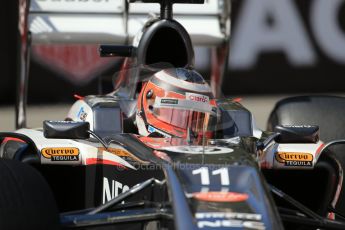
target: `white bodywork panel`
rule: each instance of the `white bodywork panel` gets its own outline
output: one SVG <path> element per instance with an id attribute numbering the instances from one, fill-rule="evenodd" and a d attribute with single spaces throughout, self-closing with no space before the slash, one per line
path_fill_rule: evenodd
<path id="1" fill-rule="evenodd" d="M 31 129 L 21 129 L 16 131 L 16 133 L 24 134 L 30 138 L 35 144 L 38 150 L 42 153 L 42 149 L 65 149 L 78 148 L 78 160 L 68 160 L 54 161 L 51 159 L 45 157 L 41 154 L 41 163 L 44 164 L 67 165 L 87 165 L 95 163 L 95 162 L 104 161 L 120 167 L 127 168 L 135 169 L 132 165 L 120 157 L 110 152 L 104 150 L 104 147 L 100 143 L 96 142 L 82 141 L 78 141 L 67 139 L 51 139 L 45 138 L 42 131 L 35 130 Z M 126 151 L 123 147 L 115 144 L 112 144 L 111 148 L 116 149 L 120 151 Z"/>
<path id="2" fill-rule="evenodd" d="M 32 33 L 34 43 L 101 43 L 124 44 L 130 44 L 135 35 L 139 32 L 143 25 L 151 14 L 159 15 L 159 4 L 136 3 L 130 4 L 129 10 L 128 21 L 125 16 L 125 0 L 103 0 L 73 1 L 63 0 L 59 1 L 53 0 L 31 0 L 29 19 L 29 28 Z M 174 4 L 174 18 L 182 24 L 190 34 L 194 45 L 216 45 L 220 44 L 225 40 L 225 36 L 222 32 L 219 20 L 223 8 L 222 6 L 223 0 L 209 0 L 202 4 Z"/>
<path id="3" fill-rule="evenodd" d="M 321 141 L 315 143 L 288 143 L 284 144 L 280 143 L 275 143 L 266 148 L 265 150 L 259 154 L 259 162 L 262 168 L 271 169 L 289 169 L 291 170 L 304 169 L 308 170 L 313 169 L 318 160 L 321 148 L 325 144 Z"/>
<path id="4" fill-rule="evenodd" d="M 67 118 L 72 120 L 75 121 L 82 121 L 89 122 L 90 126 L 90 130 L 94 131 L 93 130 L 94 125 L 93 116 L 93 112 L 89 105 L 83 100 L 77 100 L 72 106 L 67 115 Z"/>

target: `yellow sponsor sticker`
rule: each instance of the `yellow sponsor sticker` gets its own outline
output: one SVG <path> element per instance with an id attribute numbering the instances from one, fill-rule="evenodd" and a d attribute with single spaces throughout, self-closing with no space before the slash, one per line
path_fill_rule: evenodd
<path id="1" fill-rule="evenodd" d="M 293 152 L 277 152 L 275 155 L 277 161 L 281 163 L 283 163 L 287 166 L 312 166 L 313 156 L 313 155 L 309 153 Z"/>
<path id="2" fill-rule="evenodd" d="M 42 156 L 53 161 L 78 161 L 79 159 L 79 150 L 78 148 L 70 147 L 55 147 L 53 148 L 45 148 L 41 150 L 41 152 Z"/>
<path id="3" fill-rule="evenodd" d="M 106 151 L 114 154 L 121 157 L 127 157 L 132 155 L 127 151 L 122 149 L 112 148 L 108 148 L 106 149 L 102 147 L 98 148 L 99 151 Z"/>
<path id="4" fill-rule="evenodd" d="M 130 160 L 142 163 L 148 163 L 144 161 L 138 158 L 138 157 L 131 153 L 126 150 L 117 148 L 107 148 L 107 149 L 99 146 L 98 151 L 104 151 L 109 152 L 122 158 L 126 160 Z"/>

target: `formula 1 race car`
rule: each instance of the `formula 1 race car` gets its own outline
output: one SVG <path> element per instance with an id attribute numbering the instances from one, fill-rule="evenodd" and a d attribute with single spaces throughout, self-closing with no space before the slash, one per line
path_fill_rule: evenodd
<path id="1" fill-rule="evenodd" d="M 104 95 L 80 97 L 72 106 L 66 118 L 60 121 L 44 121 L 42 129 L 21 128 L 13 132 L 0 132 L 0 229 L 31 229 L 88 228 L 111 229 L 124 228 L 135 229 L 345 229 L 345 201 L 343 195 L 343 171 L 344 161 L 341 149 L 344 140 L 333 141 L 326 144 L 320 140 L 319 122 L 322 130 L 325 125 L 319 104 L 327 104 L 329 109 L 344 110 L 344 99 L 339 97 L 300 97 L 287 99 L 277 104 L 269 120 L 269 131 L 257 130 L 251 113 L 233 98 L 212 97 L 210 90 L 199 94 L 187 87 L 191 83 L 197 83 L 198 93 L 206 88 L 201 87 L 204 82 L 193 70 L 194 53 L 191 40 L 184 27 L 172 18 L 172 3 L 204 3 L 196 0 L 173 0 L 153 1 L 142 1 L 161 3 L 161 17 L 149 20 L 134 41 L 133 46 L 100 45 L 100 56 L 125 56 L 122 69 L 114 76 L 114 92 Z M 175 134 L 171 135 L 153 125 L 142 125 L 141 118 L 148 119 L 152 116 L 173 125 Z M 152 96 L 156 92 L 144 87 L 152 83 L 156 88 L 169 86 L 170 94 Z M 320 137 L 324 141 L 332 141 L 325 137 L 340 138 L 328 134 Z M 188 84 L 175 85 L 183 76 Z M 337 131 L 329 127 L 324 130 Z M 342 124 L 334 119 L 336 125 Z"/>

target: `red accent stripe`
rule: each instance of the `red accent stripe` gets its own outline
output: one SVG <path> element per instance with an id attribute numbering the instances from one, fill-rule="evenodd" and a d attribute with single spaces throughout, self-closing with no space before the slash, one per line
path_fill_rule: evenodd
<path id="1" fill-rule="evenodd" d="M 26 142 L 18 138 L 11 137 L 8 137 L 4 138 L 3 142 L 4 144 L 8 142 L 9 141 L 15 141 L 23 143 L 27 143 Z"/>
<path id="2" fill-rule="evenodd" d="M 123 165 L 117 162 L 111 161 L 112 160 L 107 160 L 95 158 L 87 158 L 86 161 L 86 165 L 102 164 L 107 165 L 113 165 L 119 167 L 123 168 L 121 169 L 125 169 L 127 168 Z"/>
<path id="3" fill-rule="evenodd" d="M 84 99 L 84 97 L 77 94 L 74 94 L 74 98 L 78 100 Z"/>
<path id="4" fill-rule="evenodd" d="M 335 220 L 335 213 L 331 212 L 329 212 L 327 216 L 328 219 Z"/>
<path id="5" fill-rule="evenodd" d="M 317 149 L 316 152 L 315 156 L 317 156 L 321 153 L 320 152 L 325 145 L 323 142 Z"/>
<path id="6" fill-rule="evenodd" d="M 234 102 L 238 102 L 238 103 L 242 101 L 242 98 L 238 97 L 233 99 Z"/>

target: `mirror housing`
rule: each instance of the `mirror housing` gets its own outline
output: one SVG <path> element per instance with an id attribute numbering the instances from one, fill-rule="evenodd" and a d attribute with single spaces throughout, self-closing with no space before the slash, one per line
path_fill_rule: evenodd
<path id="1" fill-rule="evenodd" d="M 275 137 L 275 141 L 278 143 L 317 143 L 319 140 L 319 126 L 315 125 L 277 125 L 274 131 L 280 134 Z"/>
<path id="2" fill-rule="evenodd" d="M 49 121 L 47 120 L 43 122 L 43 132 L 45 137 L 47 138 L 68 139 L 88 139 L 90 136 L 89 132 L 90 126 L 88 122 L 63 121 Z"/>
<path id="3" fill-rule="evenodd" d="M 117 56 L 124 57 L 132 57 L 135 53 L 135 49 L 133 46 L 117 45 L 100 45 L 99 49 L 99 53 L 100 57 L 113 57 Z"/>

